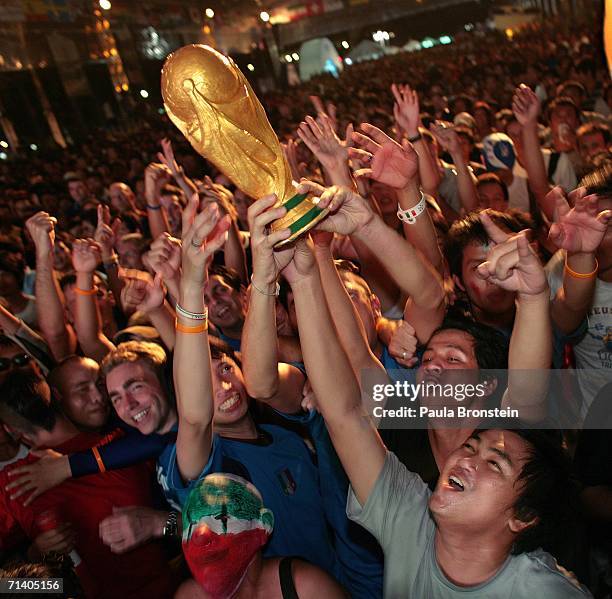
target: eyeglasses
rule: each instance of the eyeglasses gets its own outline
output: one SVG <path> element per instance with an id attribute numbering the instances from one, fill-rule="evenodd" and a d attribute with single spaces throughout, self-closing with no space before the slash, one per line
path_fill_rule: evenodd
<path id="1" fill-rule="evenodd" d="M 0 372 L 6 371 L 11 368 L 11 366 L 18 368 L 22 367 L 26 365 L 31 361 L 31 357 L 27 354 L 21 354 L 11 358 L 7 358 L 3 357 L 0 358 Z"/>

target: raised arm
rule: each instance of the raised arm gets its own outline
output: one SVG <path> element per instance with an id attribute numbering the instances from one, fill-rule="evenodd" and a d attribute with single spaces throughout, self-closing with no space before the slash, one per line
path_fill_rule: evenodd
<path id="1" fill-rule="evenodd" d="M 310 382 L 336 451 L 360 503 L 365 504 L 382 469 L 385 460 L 386 450 L 370 418 L 362 407 L 359 385 L 346 354 L 339 341 L 325 298 L 317 266 L 309 243 L 303 238 L 297 242 L 292 260 L 283 272 L 293 290 L 298 324 L 304 359 Z"/>
<path id="2" fill-rule="evenodd" d="M 199 198 L 194 193 L 183 213 L 182 226 L 182 267 L 179 303 L 183 310 L 200 316 L 188 318 L 177 309 L 176 339 L 173 365 L 179 423 L 176 450 L 178 468 L 183 479 L 187 481 L 197 478 L 207 463 L 211 450 L 214 407 L 211 376 L 211 362 L 207 328 L 208 321 L 204 306 L 203 293 L 207 278 L 207 261 L 223 245 L 230 218 L 219 219 L 219 208 L 214 204 L 209 204 L 198 214 Z"/>
<path id="3" fill-rule="evenodd" d="M 437 166 L 431 154 L 426 140 L 420 134 L 419 130 L 422 126 L 418 96 L 415 90 L 411 89 L 408 85 L 400 86 L 393 84 L 391 88 L 395 101 L 394 106 L 394 116 L 399 128 L 405 132 L 409 140 L 413 141 L 415 150 L 418 155 L 418 172 L 421 185 L 426 193 L 435 196 L 441 179 Z"/>
<path id="4" fill-rule="evenodd" d="M 546 418 L 546 397 L 548 390 L 548 374 L 552 361 L 552 329 L 549 314 L 549 290 L 545 272 L 539 259 L 529 244 L 526 231 L 510 236 L 495 225 L 485 211 L 480 214 L 481 221 L 494 245 L 487 255 L 487 260 L 478 267 L 477 274 L 484 279 L 504 289 L 516 292 L 516 314 L 510 344 L 508 362 L 509 374 L 507 390 L 502 401 L 502 407 L 518 408 L 521 420 L 536 423 Z"/>
<path id="5" fill-rule="evenodd" d="M 273 208 L 277 198 L 273 194 L 255 202 L 249 207 L 248 217 L 253 257 L 253 273 L 250 291 L 249 304 L 243 331 L 241 349 L 243 372 L 248 393 L 252 397 L 268 404 L 281 412 L 294 413 L 300 411 L 304 381 L 304 374 L 293 366 L 278 362 L 278 342 L 275 315 L 276 287 L 280 271 L 290 262 L 293 252 L 292 248 L 273 249 L 274 244 L 290 236 L 290 229 L 283 229 L 268 236 L 265 232 L 267 227 L 272 221 L 285 215 L 287 210 L 283 207 Z"/>
<path id="6" fill-rule="evenodd" d="M 161 189 L 169 177 L 169 172 L 166 167 L 160 164 L 152 163 L 145 168 L 145 193 L 147 213 L 148 220 L 151 237 L 155 239 L 163 233 L 171 231 L 165 212 L 160 202 L 160 197 Z"/>
<path id="7" fill-rule="evenodd" d="M 465 214 L 477 209 L 478 205 L 478 196 L 474 177 L 463 154 L 457 133 L 451 128 L 446 128 L 438 126 L 432 126 L 431 130 L 441 146 L 450 154 L 457 172 L 457 181 L 459 196 Z"/>
<path id="8" fill-rule="evenodd" d="M 46 212 L 39 212 L 27 220 L 26 226 L 35 244 L 36 250 L 36 278 L 35 285 L 36 305 L 39 327 L 55 359 L 59 361 L 75 352 L 76 346 L 76 335 L 73 329 L 65 321 L 63 294 L 56 279 L 53 269 L 53 248 L 55 240 L 55 232 L 54 228 L 57 221 Z"/>
<path id="9" fill-rule="evenodd" d="M 355 172 L 356 176 L 369 178 L 389 186 L 397 192 L 400 207 L 403 213 L 401 218 L 406 239 L 423 254 L 440 274 L 443 269 L 443 261 L 434 226 L 426 206 L 426 201 L 419 188 L 416 177 L 418 164 L 421 160 L 410 143 L 405 141 L 400 145 L 379 129 L 369 124 L 363 124 L 361 128 L 364 133 L 355 133 L 353 137 L 361 149 L 350 149 L 350 155 L 356 155 L 371 166 Z"/>
<path id="10" fill-rule="evenodd" d="M 555 208 L 554 213 L 554 221 L 549 232 L 549 239 L 560 249 L 565 250 L 565 266 L 563 270 L 562 285 L 556 293 L 551 306 L 551 316 L 556 327 L 566 335 L 575 331 L 587 315 L 592 303 L 597 277 L 598 266 L 595 254 L 605 234 L 612 215 L 612 210 L 598 212 L 598 199 L 596 195 L 584 196 L 585 188 L 579 188 L 570 194 L 570 200 L 574 207 L 570 208 L 561 188 L 555 187 L 550 195 L 554 195 Z"/>
<path id="11" fill-rule="evenodd" d="M 135 310 L 147 314 L 152 324 L 158 332 L 167 348 L 173 350 L 175 343 L 175 328 L 174 323 L 176 316 L 174 310 L 165 299 L 162 277 L 158 272 L 153 280 L 149 272 L 128 270 L 124 276 L 125 283 L 121 297 L 121 305 L 128 311 Z"/>
<path id="12" fill-rule="evenodd" d="M 98 221 L 94 239 L 100 246 L 103 265 L 108 278 L 108 285 L 115 299 L 117 305 L 121 305 L 121 292 L 123 284 L 119 276 L 118 257 L 114 249 L 115 235 L 113 230 L 110 225 L 110 209 L 106 206 L 100 204 L 97 208 Z"/>
<path id="13" fill-rule="evenodd" d="M 167 167 L 177 183 L 187 198 L 189 198 L 198 191 L 196 185 L 191 179 L 187 177 L 182 167 L 176 162 L 171 142 L 166 138 L 161 141 L 162 152 L 158 153 L 157 156 L 160 161 L 160 163 Z"/>
<path id="14" fill-rule="evenodd" d="M 522 129 L 522 138 L 523 142 L 525 166 L 528 176 L 528 184 L 533 193 L 540 208 L 548 219 L 552 221 L 554 210 L 554 203 L 550 201 L 549 191 L 550 187 L 538 135 L 538 116 L 540 112 L 540 100 L 532 90 L 522 83 L 515 91 L 513 99 L 513 112 Z"/>

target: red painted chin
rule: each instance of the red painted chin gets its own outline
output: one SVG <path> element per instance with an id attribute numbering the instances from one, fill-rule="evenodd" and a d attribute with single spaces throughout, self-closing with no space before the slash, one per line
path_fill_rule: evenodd
<path id="1" fill-rule="evenodd" d="M 224 599 L 231 596 L 236 590 L 243 578 L 248 567 L 256 554 L 267 542 L 268 536 L 265 530 L 261 529 L 247 531 L 237 534 L 219 535 L 206 528 L 202 533 L 196 531 L 189 540 L 183 542 L 183 550 L 186 560 L 195 579 L 202 588 L 214 599 Z"/>

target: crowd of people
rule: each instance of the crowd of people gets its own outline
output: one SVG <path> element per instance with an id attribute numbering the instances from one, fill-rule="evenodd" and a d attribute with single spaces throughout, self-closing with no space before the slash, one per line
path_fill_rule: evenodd
<path id="1" fill-rule="evenodd" d="M 77 145 L 3 163 L 0 167 L 0 548 L 1 577 L 63 578 L 65 597 L 119 598 L 341 597 L 608 598 L 612 596 L 612 419 L 605 406 L 612 395 L 612 166 L 609 122 L 612 111 L 612 90 L 598 32 L 553 24 L 529 26 L 511 38 L 492 32 L 459 35 L 451 45 L 355 65 L 337 79 L 322 76 L 289 92 L 262 96 L 299 193 L 309 193 L 327 214 L 309 233 L 285 245 L 292 231 L 269 226 L 288 212 L 273 195 L 251 199 L 193 151 L 164 115 L 148 115 L 126 130 L 101 131 Z M 480 386 L 479 396 L 420 395 L 412 405 L 424 408 L 420 427 L 392 419 L 403 408 L 402 397 L 373 398 L 373 391 L 405 384 Z M 453 421 L 447 410 L 461 403 L 473 415 Z"/>

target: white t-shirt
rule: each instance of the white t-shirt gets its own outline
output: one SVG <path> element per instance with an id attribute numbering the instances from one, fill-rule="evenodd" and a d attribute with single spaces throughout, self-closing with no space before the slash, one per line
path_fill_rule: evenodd
<path id="1" fill-rule="evenodd" d="M 568 154 L 564 152 L 560 152 L 556 168 L 552 175 L 552 180 L 554 184 L 562 187 L 566 193 L 574 190 L 577 186 L 577 179 L 573 164 L 572 163 Z M 552 151 L 544 148 L 542 150 L 546 171 L 548 172 Z"/>
<path id="2" fill-rule="evenodd" d="M 584 418 L 592 402 L 599 391 L 605 384 L 612 382 L 612 283 L 607 282 L 597 279 L 592 304 L 587 316 L 587 329 L 585 335 L 574 347 L 574 353 L 576 361 L 578 383 L 583 396 L 581 414 Z M 551 259 L 546 266 L 546 270 L 552 297 L 554 297 L 562 284 L 564 261 L 564 253 L 560 250 Z"/>
<path id="3" fill-rule="evenodd" d="M 517 209 L 526 212 L 530 212 L 530 206 L 527 176 L 527 171 L 516 161 L 512 170 L 513 178 L 512 184 L 508 187 L 509 199 L 509 208 Z"/>

